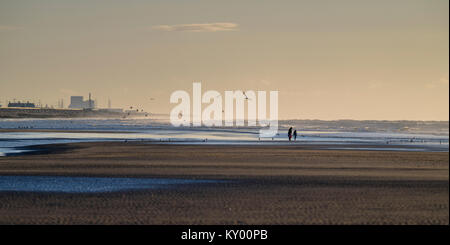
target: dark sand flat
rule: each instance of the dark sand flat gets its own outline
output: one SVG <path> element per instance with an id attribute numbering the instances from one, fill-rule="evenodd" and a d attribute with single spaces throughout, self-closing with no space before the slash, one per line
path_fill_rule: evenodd
<path id="1" fill-rule="evenodd" d="M 192 146 L 151 144 L 138 142 L 108 142 L 104 143 L 83 143 L 47 146 L 44 154 L 0 157 L 0 175 L 25 175 L 170 178 L 224 180 L 218 183 L 183 185 L 172 188 L 142 190 L 89 194 L 20 192 L 0 192 L 0 224 L 444 224 L 449 225 L 449 152 L 409 152 L 375 151 L 324 150 L 317 146 L 306 146 L 298 144 L 290 146 L 224 146 L 202 145 Z"/>

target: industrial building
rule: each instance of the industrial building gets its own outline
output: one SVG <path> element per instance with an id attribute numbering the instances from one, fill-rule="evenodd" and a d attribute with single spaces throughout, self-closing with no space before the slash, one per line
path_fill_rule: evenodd
<path id="1" fill-rule="evenodd" d="M 92 109 L 96 108 L 96 103 L 91 98 L 91 94 L 89 94 L 89 99 L 85 101 L 83 100 L 83 96 L 71 96 L 71 98 L 69 108 L 74 109 Z"/>
<path id="2" fill-rule="evenodd" d="M 30 108 L 35 108 L 35 104 L 33 103 L 28 102 L 28 101 L 25 103 L 19 101 L 17 102 L 10 102 L 8 103 L 8 107 L 13 107 Z"/>

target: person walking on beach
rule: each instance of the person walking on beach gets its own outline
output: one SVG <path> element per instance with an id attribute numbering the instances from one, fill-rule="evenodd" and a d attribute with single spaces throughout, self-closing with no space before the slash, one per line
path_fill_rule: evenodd
<path id="1" fill-rule="evenodd" d="M 294 141 L 296 141 L 297 135 L 297 130 L 294 130 L 293 137 L 294 135 Z"/>
<path id="2" fill-rule="evenodd" d="M 290 142 L 292 137 L 292 132 L 293 128 L 291 126 L 288 131 L 288 136 Z"/>

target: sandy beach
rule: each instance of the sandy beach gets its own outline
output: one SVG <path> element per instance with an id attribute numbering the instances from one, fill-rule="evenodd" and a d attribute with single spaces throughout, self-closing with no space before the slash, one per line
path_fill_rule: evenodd
<path id="1" fill-rule="evenodd" d="M 40 154 L 0 157 L 0 176 L 82 176 L 148 178 L 173 178 L 220 181 L 206 184 L 182 185 L 170 188 L 97 193 L 70 193 L 18 192 L 0 191 L 0 224 L 444 224 L 449 225 L 449 152 L 414 152 L 325 150 L 312 145 L 272 146 L 169 145 L 134 142 L 97 142 L 53 145 L 36 147 L 47 150 Z"/>

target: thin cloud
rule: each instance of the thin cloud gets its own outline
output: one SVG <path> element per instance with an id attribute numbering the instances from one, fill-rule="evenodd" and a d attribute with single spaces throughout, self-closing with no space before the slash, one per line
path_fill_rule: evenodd
<path id="1" fill-rule="evenodd" d="M 380 81 L 374 80 L 370 82 L 369 83 L 368 85 L 369 89 L 378 89 L 383 87 L 384 85 L 384 83 Z"/>
<path id="2" fill-rule="evenodd" d="M 427 84 L 426 85 L 427 88 L 432 89 L 443 87 L 448 87 L 449 85 L 449 78 L 447 77 L 442 77 L 442 78 L 436 81 L 431 82 Z"/>
<path id="3" fill-rule="evenodd" d="M 236 31 L 238 26 L 239 25 L 235 23 L 223 22 L 218 22 L 216 23 L 192 24 L 169 25 L 163 25 L 153 26 L 152 29 L 156 30 L 172 32 L 174 31 L 189 32 L 209 32 L 230 31 Z"/>
<path id="4" fill-rule="evenodd" d="M 20 27 L 7 25 L 0 25 L 0 32 L 5 31 L 11 31 L 21 29 Z"/>

